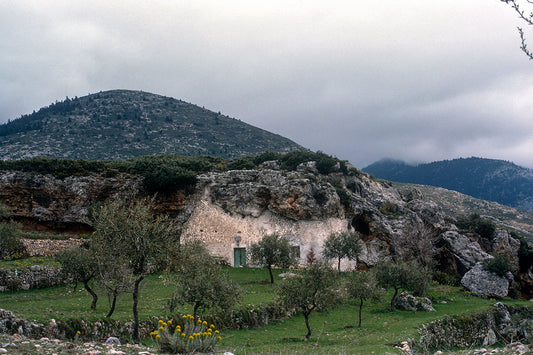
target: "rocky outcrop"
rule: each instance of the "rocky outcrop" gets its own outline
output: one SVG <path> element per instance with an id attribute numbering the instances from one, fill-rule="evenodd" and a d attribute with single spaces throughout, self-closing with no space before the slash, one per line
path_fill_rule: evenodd
<path id="1" fill-rule="evenodd" d="M 456 231 L 446 231 L 441 236 L 441 241 L 443 245 L 443 253 L 449 254 L 449 256 L 455 260 L 448 261 L 449 264 L 453 265 L 455 270 L 461 274 L 465 273 L 477 264 L 485 259 L 490 258 L 490 254 L 483 251 L 479 243 L 466 236 Z"/>
<path id="2" fill-rule="evenodd" d="M 521 244 L 505 231 L 498 228 L 492 238 L 484 239 L 474 233 L 458 230 L 437 204 L 425 198 L 418 188 L 403 187 L 399 190 L 387 182 L 379 181 L 354 169 L 347 173 L 339 172 L 340 168 L 327 175 L 318 174 L 315 162 L 300 164 L 296 171 L 281 170 L 278 162 L 265 162 L 258 170 L 215 171 L 198 175 L 195 188 L 157 196 L 157 212 L 170 214 L 180 224 L 183 239 L 199 239 L 205 242 L 212 253 L 225 259 L 229 264 L 234 265 L 237 251 L 241 260 L 247 248 L 267 233 L 277 233 L 287 237 L 303 262 L 311 249 L 320 257 L 324 240 L 333 232 L 352 231 L 359 232 L 363 241 L 361 254 L 357 264 L 343 260 L 342 267 L 366 269 L 393 255 L 395 242 L 411 234 L 415 225 L 422 225 L 436 235 L 433 241 L 440 267 L 454 270 L 461 276 L 494 253 L 503 253 L 511 259 L 514 267 L 518 267 L 518 249 Z M 74 233 L 89 233 L 91 228 L 84 222 L 89 209 L 112 198 L 121 198 L 135 190 L 142 196 L 142 177 L 120 173 L 61 178 L 46 175 L 17 172 L 0 172 L 0 202 L 8 206 L 14 219 L 23 223 L 26 229 Z"/>
<path id="3" fill-rule="evenodd" d="M 497 342 L 504 344 L 520 341 L 529 345 L 533 340 L 533 312 L 530 307 L 512 307 L 498 302 L 488 311 L 482 313 L 455 317 L 449 317 L 426 324 L 420 329 L 421 337 L 414 344 L 416 349 L 421 353 L 431 353 L 438 349 L 449 349 L 457 347 L 470 348 L 478 346 L 491 346 Z"/>
<path id="4" fill-rule="evenodd" d="M 0 202 L 9 207 L 12 217 L 16 220 L 21 222 L 29 229 L 44 231 L 55 231 L 71 233 L 91 233 L 90 227 L 83 222 L 83 217 L 87 216 L 89 207 L 113 197 L 119 197 L 134 190 L 138 190 L 141 182 L 140 178 L 125 174 L 120 174 L 110 177 L 99 175 L 72 177 L 60 179 L 50 175 L 35 174 L 26 172 L 10 171 L 0 173 Z"/>
<path id="5" fill-rule="evenodd" d="M 482 296 L 496 298 L 502 298 L 507 296 L 509 287 L 509 279 L 484 270 L 482 263 L 478 263 L 470 270 L 465 274 L 461 280 L 462 285 L 473 293 Z"/>

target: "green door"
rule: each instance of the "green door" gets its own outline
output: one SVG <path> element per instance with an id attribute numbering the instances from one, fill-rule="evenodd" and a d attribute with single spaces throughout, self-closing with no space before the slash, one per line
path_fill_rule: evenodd
<path id="1" fill-rule="evenodd" d="M 246 248 L 234 248 L 234 267 L 246 266 Z"/>

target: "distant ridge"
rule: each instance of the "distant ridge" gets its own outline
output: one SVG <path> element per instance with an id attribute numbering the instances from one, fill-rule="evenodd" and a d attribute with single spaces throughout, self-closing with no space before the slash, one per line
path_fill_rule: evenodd
<path id="1" fill-rule="evenodd" d="M 112 90 L 54 103 L 31 114 L 22 116 L 0 126 L 0 159 L 6 160 L 37 157 L 48 157 L 96 160 L 111 160 L 126 159 L 138 156 L 171 153 L 183 155 L 211 155 L 226 158 L 255 155 L 265 151 L 286 152 L 305 148 L 288 139 L 250 125 L 233 118 L 172 98 L 140 91 L 120 90 Z"/>
<path id="2" fill-rule="evenodd" d="M 433 162 L 414 166 L 398 160 L 383 159 L 368 166 L 362 170 L 379 178 L 392 181 L 435 186 L 457 191 L 480 199 L 497 202 L 501 204 L 533 212 L 533 170 L 518 166 L 508 161 L 471 157 Z"/>

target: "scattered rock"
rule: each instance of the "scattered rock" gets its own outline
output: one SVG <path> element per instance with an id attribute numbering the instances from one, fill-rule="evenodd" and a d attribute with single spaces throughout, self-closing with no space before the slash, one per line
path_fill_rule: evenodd
<path id="1" fill-rule="evenodd" d="M 416 297 L 406 292 L 403 292 L 397 297 L 395 305 L 397 308 L 412 311 L 420 311 L 433 312 L 436 310 L 432 306 L 432 301 L 425 297 Z"/>
<path id="2" fill-rule="evenodd" d="M 508 295 L 509 282 L 506 277 L 501 277 L 493 273 L 484 270 L 482 263 L 478 263 L 469 271 L 465 274 L 461 280 L 461 284 L 470 291 L 480 296 L 499 298 L 502 298 Z"/>
<path id="3" fill-rule="evenodd" d="M 108 337 L 106 341 L 105 340 L 105 345 L 116 345 L 120 346 L 121 344 L 120 340 L 116 337 Z"/>

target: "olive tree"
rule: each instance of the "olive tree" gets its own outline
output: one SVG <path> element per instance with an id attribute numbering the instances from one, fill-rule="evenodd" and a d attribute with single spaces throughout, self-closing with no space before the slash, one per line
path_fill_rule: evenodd
<path id="1" fill-rule="evenodd" d="M 98 274 L 98 266 L 94 254 L 89 249 L 80 246 L 72 248 L 60 252 L 54 257 L 61 265 L 61 272 L 65 277 L 70 277 L 75 284 L 79 282 L 83 283 L 85 289 L 92 297 L 91 309 L 96 309 L 98 298 L 97 293 L 90 287 L 89 282 L 96 278 Z"/>
<path id="2" fill-rule="evenodd" d="M 286 308 L 295 310 L 302 313 L 304 317 L 307 329 L 307 333 L 304 340 L 308 341 L 312 333 L 309 321 L 309 317 L 312 312 L 316 310 L 323 310 L 337 305 L 341 300 L 340 294 L 337 288 L 338 279 L 327 261 L 319 259 L 310 264 L 301 272 L 283 281 L 278 287 L 278 295 L 281 302 Z"/>
<path id="3" fill-rule="evenodd" d="M 391 287 L 394 289 L 394 293 L 390 303 L 390 308 L 392 312 L 395 308 L 397 297 L 400 290 L 412 291 L 416 294 L 421 295 L 426 292 L 431 277 L 429 270 L 415 261 L 408 262 L 388 260 L 380 263 L 374 269 L 377 280 L 380 285 L 384 287 Z"/>
<path id="4" fill-rule="evenodd" d="M 358 327 L 361 328 L 363 301 L 380 301 L 383 296 L 383 291 L 377 281 L 373 272 L 360 271 L 356 271 L 349 276 L 346 283 L 346 288 L 348 296 L 359 301 Z"/>
<path id="5" fill-rule="evenodd" d="M 356 232 L 335 232 L 330 234 L 324 243 L 323 252 L 324 257 L 328 259 L 337 259 L 338 263 L 337 264 L 339 275 L 341 271 L 340 268 L 341 259 L 346 258 L 350 260 L 356 260 L 361 251 L 360 234 Z"/>
<path id="6" fill-rule="evenodd" d="M 139 199 L 132 196 L 125 200 L 114 200 L 94 211 L 91 222 L 94 229 L 92 243 L 98 257 L 114 262 L 118 266 L 126 266 L 134 276 L 133 285 L 133 304 L 132 308 L 134 321 L 133 339 L 139 342 L 139 317 L 138 313 L 139 289 L 141 283 L 149 272 L 164 264 L 176 245 L 179 244 L 179 236 L 175 225 L 168 216 L 158 215 L 153 215 L 154 199 Z"/>
<path id="7" fill-rule="evenodd" d="M 169 281 L 176 284 L 176 290 L 169 303 L 170 311 L 174 311 L 178 304 L 191 304 L 193 307 L 193 315 L 195 319 L 199 310 L 214 309 L 226 311 L 239 301 L 241 292 L 239 287 L 223 271 L 221 267 L 212 256 L 211 257 L 202 243 L 195 241 L 191 241 L 181 246 L 179 256 L 175 261 L 169 265 Z"/>
<path id="8" fill-rule="evenodd" d="M 0 259 L 7 257 L 21 257 L 26 251 L 26 247 L 22 241 L 20 232 L 22 227 L 20 224 L 11 220 L 11 214 L 9 208 L 0 202 Z"/>
<path id="9" fill-rule="evenodd" d="M 291 251 L 289 240 L 285 237 L 280 236 L 277 234 L 270 234 L 265 236 L 257 243 L 252 244 L 250 248 L 250 258 L 251 262 L 263 265 L 268 269 L 271 284 L 275 283 L 272 271 L 272 267 L 275 266 L 285 268 L 295 265 L 297 263 L 296 256 Z"/>

